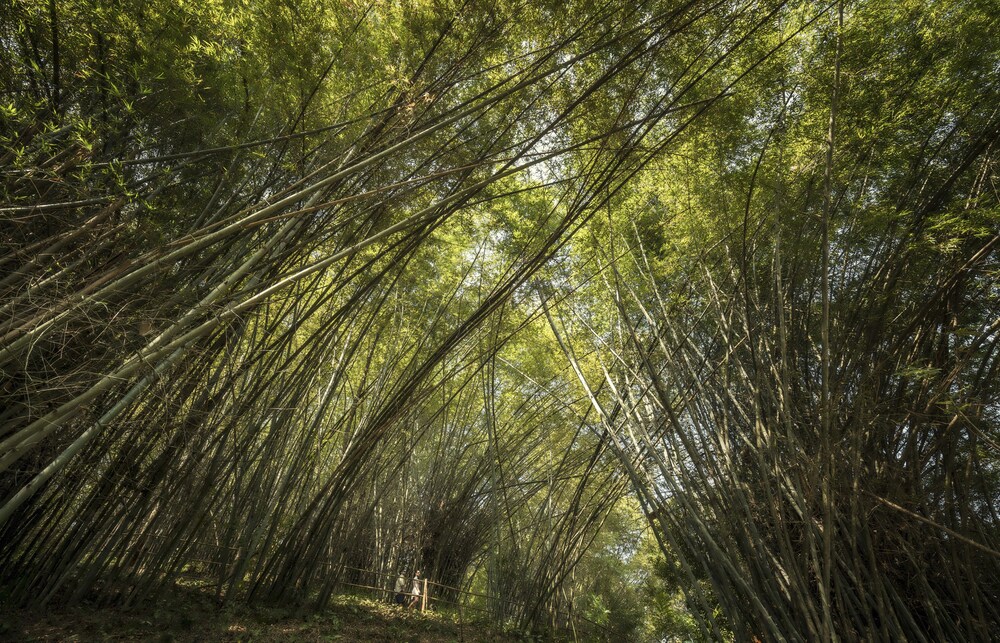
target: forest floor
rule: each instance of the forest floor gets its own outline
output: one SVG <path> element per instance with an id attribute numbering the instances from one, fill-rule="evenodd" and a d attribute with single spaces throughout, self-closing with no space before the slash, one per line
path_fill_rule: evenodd
<path id="1" fill-rule="evenodd" d="M 524 640 L 496 632 L 482 623 L 460 621 L 457 614 L 429 611 L 424 613 L 410 612 L 392 605 L 363 598 L 344 596 L 335 598 L 331 607 L 322 613 L 305 616 L 297 615 L 290 609 L 234 606 L 217 609 L 207 597 L 182 594 L 149 609 L 131 609 L 80 607 L 39 611 L 21 610 L 9 611 L 0 606 L 0 641 L 146 641 L 158 643 L 208 641 L 277 641 L 433 643 L 471 642 L 486 641 L 502 643 Z"/>

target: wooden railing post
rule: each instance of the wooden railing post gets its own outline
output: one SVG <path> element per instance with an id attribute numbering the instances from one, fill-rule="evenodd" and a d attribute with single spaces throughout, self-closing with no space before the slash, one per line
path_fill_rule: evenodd
<path id="1" fill-rule="evenodd" d="M 421 612 L 425 611 L 427 603 L 428 581 L 426 578 L 423 581 L 423 590 L 421 598 Z"/>

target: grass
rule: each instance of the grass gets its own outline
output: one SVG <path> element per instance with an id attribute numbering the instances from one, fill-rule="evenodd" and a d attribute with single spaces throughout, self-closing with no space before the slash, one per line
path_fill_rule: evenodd
<path id="1" fill-rule="evenodd" d="M 345 595 L 337 597 L 326 611 L 308 616 L 296 615 L 293 610 L 282 608 L 261 608 L 238 605 L 218 609 L 207 596 L 180 590 L 174 597 L 151 607 L 129 609 L 86 606 L 38 611 L 5 609 L 0 604 L 0 641 L 147 641 L 161 643 L 189 641 L 278 641 L 432 643 L 442 643 L 486 641 L 507 642 L 519 639 L 497 632 L 483 623 L 460 622 L 457 613 L 430 611 L 421 613 L 365 598 Z"/>

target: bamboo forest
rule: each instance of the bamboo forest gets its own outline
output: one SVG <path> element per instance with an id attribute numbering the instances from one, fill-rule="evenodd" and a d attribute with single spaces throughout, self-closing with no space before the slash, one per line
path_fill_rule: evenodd
<path id="1" fill-rule="evenodd" d="M 1000 631 L 1000 0 L 1 0 L 0 31 L 0 640 L 746 641 L 991 641 Z"/>

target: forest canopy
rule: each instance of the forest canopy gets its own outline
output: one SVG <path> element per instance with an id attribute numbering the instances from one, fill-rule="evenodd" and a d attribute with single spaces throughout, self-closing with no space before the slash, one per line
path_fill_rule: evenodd
<path id="1" fill-rule="evenodd" d="M 382 598 L 398 574 L 424 570 L 441 602 L 480 610 L 499 627 L 544 636 L 563 631 L 604 640 L 989 640 L 1000 627 L 1000 249 L 1000 4 L 992 0 L 652 0 L 618 1 L 284 0 L 3 0 L 0 23 L 0 606 L 137 605 L 159 600 L 193 574 L 219 602 L 324 609 L 337 594 L 362 586 Z"/>

